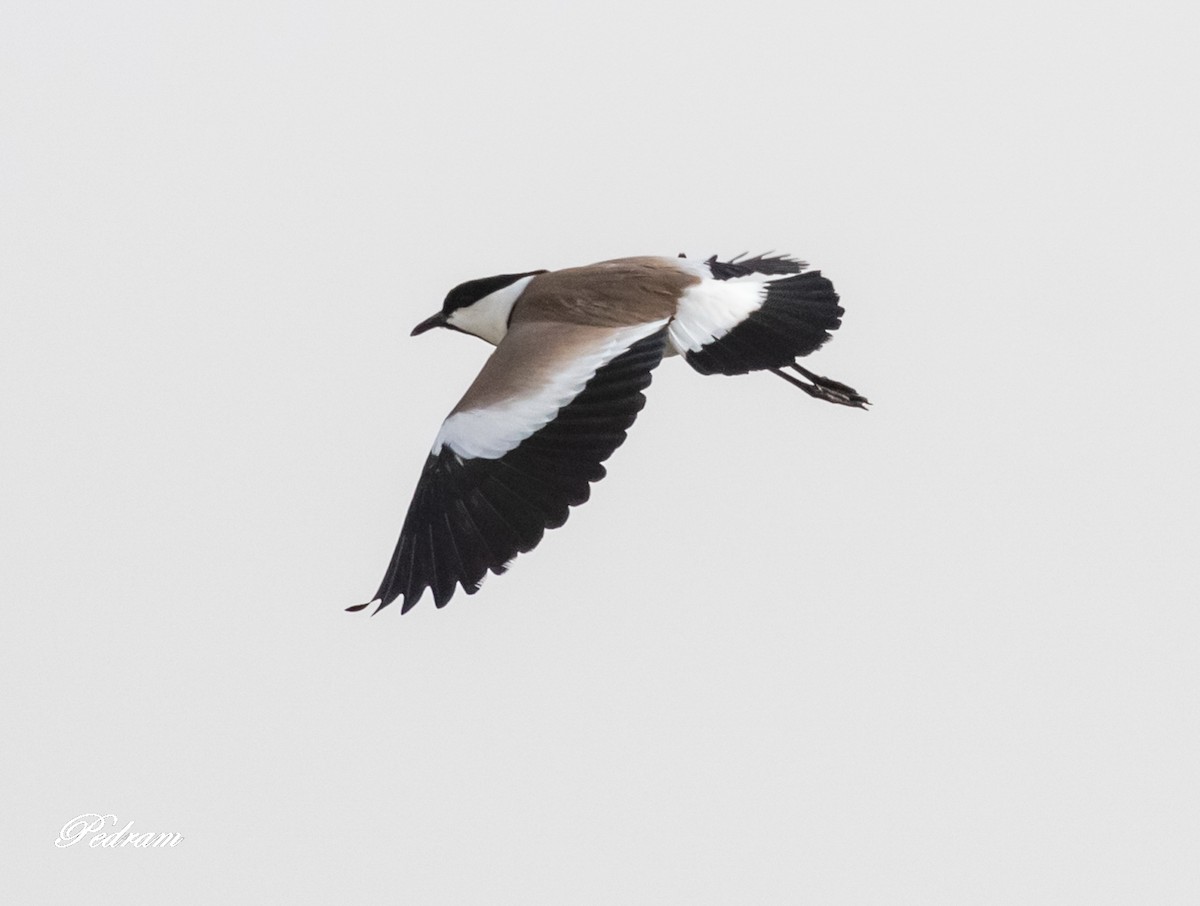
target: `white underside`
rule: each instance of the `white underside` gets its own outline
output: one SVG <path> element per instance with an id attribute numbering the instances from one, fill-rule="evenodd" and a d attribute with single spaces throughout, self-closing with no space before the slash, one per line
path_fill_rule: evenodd
<path id="1" fill-rule="evenodd" d="M 662 328 L 665 320 L 613 330 L 585 354 L 572 359 L 550 379 L 529 395 L 513 398 L 485 408 L 456 412 L 446 419 L 433 445 L 432 452 L 435 456 L 446 446 L 462 458 L 498 459 L 554 419 L 560 410 L 578 396 L 597 370 L 625 351 L 636 342 Z"/>
<path id="2" fill-rule="evenodd" d="M 675 353 L 694 352 L 723 337 L 755 311 L 761 307 L 766 297 L 766 286 L 772 276 L 756 274 L 725 280 L 715 280 L 705 267 L 695 271 L 702 276 L 701 282 L 687 288 L 681 296 L 676 313 L 668 328 L 668 342 Z"/>

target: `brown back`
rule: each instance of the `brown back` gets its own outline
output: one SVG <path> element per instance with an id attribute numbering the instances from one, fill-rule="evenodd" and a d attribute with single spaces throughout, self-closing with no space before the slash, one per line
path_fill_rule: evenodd
<path id="1" fill-rule="evenodd" d="M 538 275 L 528 285 L 513 309 L 510 324 L 537 321 L 549 321 L 601 327 L 615 327 L 660 320 L 674 315 L 679 298 L 687 287 L 698 282 L 700 277 L 683 272 L 670 258 L 650 257 L 633 257 L 602 262 L 584 267 L 569 268 Z"/>

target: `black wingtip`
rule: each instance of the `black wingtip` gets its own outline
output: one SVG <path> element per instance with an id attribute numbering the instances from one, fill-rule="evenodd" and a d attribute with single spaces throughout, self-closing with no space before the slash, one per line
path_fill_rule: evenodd
<path id="1" fill-rule="evenodd" d="M 350 606 L 345 608 L 345 612 L 358 612 L 363 610 L 380 599 L 373 599 L 373 600 L 360 604 Z"/>
<path id="2" fill-rule="evenodd" d="M 748 258 L 746 252 L 742 252 L 727 261 L 719 261 L 717 255 L 712 256 L 704 262 L 715 279 L 724 280 L 746 276 L 753 273 L 780 277 L 799 274 L 808 266 L 806 262 L 794 258 L 787 253 L 777 254 L 773 252 L 762 253 Z"/>

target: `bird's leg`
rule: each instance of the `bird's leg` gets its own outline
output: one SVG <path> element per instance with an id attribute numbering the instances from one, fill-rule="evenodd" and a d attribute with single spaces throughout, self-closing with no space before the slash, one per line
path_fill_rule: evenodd
<path id="1" fill-rule="evenodd" d="M 793 362 L 788 366 L 810 380 L 814 385 L 842 393 L 849 396 L 854 397 L 866 402 L 865 398 L 860 397 L 853 388 L 829 378 L 813 373 L 796 362 Z"/>
<path id="2" fill-rule="evenodd" d="M 771 372 L 799 388 L 812 397 L 832 403 L 865 409 L 869 401 L 848 385 L 815 374 L 796 363 L 788 365 L 812 382 L 810 383 L 800 380 L 779 369 L 771 368 Z"/>

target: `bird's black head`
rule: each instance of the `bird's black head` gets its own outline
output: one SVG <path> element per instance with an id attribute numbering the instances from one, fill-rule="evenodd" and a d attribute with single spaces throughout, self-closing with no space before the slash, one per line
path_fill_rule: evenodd
<path id="1" fill-rule="evenodd" d="M 455 287 L 447 294 L 442 307 L 442 314 L 447 317 L 456 310 L 471 306 L 495 292 L 509 286 L 522 278 L 544 273 L 544 269 L 530 272 L 500 275 L 467 281 Z"/>
<path id="2" fill-rule="evenodd" d="M 447 327 L 480 336 L 492 342 L 498 342 L 498 338 L 492 338 L 499 327 L 506 326 L 508 313 L 519 292 L 515 294 L 502 292 L 518 282 L 546 271 L 537 270 L 529 272 L 500 275 L 468 281 L 458 285 L 447 294 L 440 312 L 420 323 L 412 332 L 414 336 L 436 327 Z M 496 324 L 502 315 L 503 325 Z"/>

